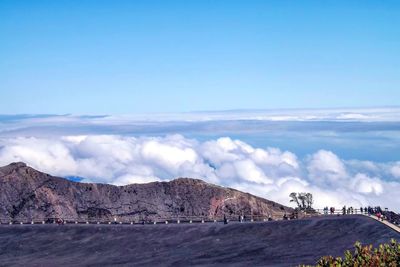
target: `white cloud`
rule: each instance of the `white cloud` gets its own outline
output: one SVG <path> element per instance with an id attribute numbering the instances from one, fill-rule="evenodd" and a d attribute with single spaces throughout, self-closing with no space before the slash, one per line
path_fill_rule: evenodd
<path id="1" fill-rule="evenodd" d="M 161 167 L 171 172 L 177 171 L 182 165 L 186 163 L 194 165 L 197 161 L 198 157 L 197 153 L 191 148 L 186 146 L 188 145 L 180 142 L 182 140 L 175 140 L 176 142 L 172 143 L 168 142 L 164 143 L 163 140 L 146 140 L 139 145 L 141 145 L 140 154 L 144 161 L 159 165 Z"/>
<path id="2" fill-rule="evenodd" d="M 376 195 L 378 195 L 382 194 L 383 190 L 383 186 L 381 180 L 380 182 L 378 178 L 371 178 L 367 175 L 362 173 L 358 173 L 353 179 L 352 182 L 354 190 L 360 193 L 372 193 Z"/>
<path id="3" fill-rule="evenodd" d="M 298 109 L 254 110 L 226 111 L 204 112 L 168 113 L 158 114 L 115 115 L 95 116 L 63 115 L 3 115 L 0 119 L 0 134 L 10 136 L 15 136 L 19 133 L 30 135 L 49 136 L 53 134 L 62 135 L 66 133 L 79 135 L 83 133 L 88 134 L 110 133 L 139 132 L 145 134 L 151 129 L 158 131 L 162 129 L 166 132 L 171 133 L 178 132 L 170 129 L 175 127 L 181 130 L 187 130 L 188 125 L 195 128 L 204 123 L 219 127 L 226 126 L 226 130 L 247 131 L 251 131 L 245 121 L 252 122 L 256 121 L 261 124 L 271 122 L 275 125 L 279 121 L 283 126 L 287 122 L 362 122 L 399 122 L 400 118 L 400 107 L 384 108 L 363 108 L 333 109 Z M 389 125 L 379 124 L 380 128 L 392 129 L 392 125 L 389 123 Z M 338 127 L 335 131 L 343 131 L 342 127 Z M 208 131 L 207 127 L 203 128 L 199 128 Z M 300 129 L 305 125 L 298 125 Z M 343 129 L 347 130 L 348 126 Z M 330 127 L 334 127 L 333 123 Z"/>
<path id="4" fill-rule="evenodd" d="M 357 161 L 346 161 L 341 159 L 331 151 L 321 150 L 301 161 L 294 153 L 274 148 L 256 148 L 244 142 L 226 137 L 202 142 L 179 135 L 173 135 L 162 137 L 143 137 L 139 138 L 114 135 L 82 135 L 48 138 L 0 138 L 0 165 L 5 165 L 15 161 L 23 161 L 35 168 L 53 175 L 64 176 L 72 175 L 84 177 L 86 182 L 99 182 L 120 185 L 134 183 L 169 180 L 178 177 L 188 177 L 204 179 L 209 182 L 231 187 L 249 192 L 290 206 L 288 195 L 292 192 L 310 192 L 314 194 L 316 207 L 350 205 L 355 206 L 380 205 L 395 209 L 400 206 L 400 201 L 397 196 L 400 184 L 391 178 L 400 178 L 400 163 L 380 163 Z M 382 179 L 387 176 L 392 179 Z"/>
<path id="5" fill-rule="evenodd" d="M 390 171 L 392 175 L 396 178 L 400 178 L 400 162 L 396 162 L 391 168 Z"/>
<path id="6" fill-rule="evenodd" d="M 2 140 L 3 146 L 0 150 L 0 162 L 4 165 L 13 162 L 19 161 L 28 162 L 33 166 L 37 168 L 41 168 L 46 171 L 51 171 L 58 174 L 69 172 L 76 172 L 77 170 L 74 158 L 66 144 L 62 142 L 55 142 L 51 140 L 31 138 L 19 138 Z"/>
<path id="7" fill-rule="evenodd" d="M 264 173 L 252 160 L 248 159 L 244 160 L 238 161 L 234 163 L 235 172 L 240 179 L 256 183 L 260 183 L 269 184 L 273 183 L 273 181 L 267 177 Z"/>
<path id="8" fill-rule="evenodd" d="M 330 151 L 321 150 L 316 153 L 310 157 L 307 168 L 309 175 L 310 179 L 315 182 L 322 185 L 332 185 L 339 182 L 341 180 L 345 179 L 348 175 L 344 164 L 342 160 L 336 155 Z"/>
<path id="9" fill-rule="evenodd" d="M 374 119 L 374 117 L 365 115 L 364 114 L 352 113 L 344 113 L 337 116 L 338 121 L 339 120 L 368 120 Z"/>

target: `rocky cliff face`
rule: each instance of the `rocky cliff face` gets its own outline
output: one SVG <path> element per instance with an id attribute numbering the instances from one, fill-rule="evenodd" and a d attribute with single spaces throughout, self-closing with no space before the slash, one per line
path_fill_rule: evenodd
<path id="1" fill-rule="evenodd" d="M 0 169 L 0 220 L 39 220 L 47 218 L 54 218 L 94 220 L 111 220 L 116 217 L 120 220 L 131 221 L 154 220 L 168 218 L 200 217 L 210 219 L 221 219 L 224 215 L 236 218 L 242 214 L 249 216 L 270 216 L 274 218 L 281 218 L 286 213 L 291 213 L 292 209 L 271 201 L 232 189 L 213 185 L 197 179 L 181 178 L 168 182 L 156 182 L 145 184 L 133 184 L 125 186 L 116 186 L 104 184 L 79 183 L 70 181 L 63 178 L 54 177 L 36 170 L 23 163 L 13 163 Z"/>

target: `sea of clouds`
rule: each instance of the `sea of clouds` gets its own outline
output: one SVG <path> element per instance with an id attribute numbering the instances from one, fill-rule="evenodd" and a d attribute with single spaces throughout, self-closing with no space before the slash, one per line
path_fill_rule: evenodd
<path id="1" fill-rule="evenodd" d="M 188 177 L 199 178 L 211 183 L 234 188 L 289 205 L 289 193 L 294 192 L 310 192 L 314 194 L 316 207 L 332 206 L 339 207 L 344 205 L 357 207 L 369 205 L 379 205 L 399 210 L 400 202 L 398 195 L 400 188 L 400 162 L 376 163 L 369 161 L 343 160 L 330 151 L 320 150 L 301 159 L 291 152 L 269 147 L 264 148 L 254 147 L 242 141 L 224 137 L 201 142 L 195 139 L 188 139 L 181 135 L 169 135 L 162 137 L 134 137 L 115 135 L 90 135 L 80 136 L 73 135 L 49 138 L 27 137 L 4 138 L 0 139 L 0 165 L 5 165 L 11 162 L 22 161 L 39 170 L 55 175 L 64 177 L 73 175 L 83 177 L 85 182 L 107 183 L 119 185 L 157 181 L 166 181 L 179 177 Z"/>
<path id="2" fill-rule="evenodd" d="M 84 182 L 108 183 L 118 185 L 159 181 L 167 181 L 179 177 L 199 178 L 208 182 L 237 189 L 288 205 L 290 192 L 313 192 L 316 207 L 334 206 L 338 208 L 344 205 L 357 207 L 371 205 L 380 205 L 400 212 L 400 160 L 398 153 L 400 146 L 400 108 L 373 108 L 375 109 L 234 111 L 112 116 L 40 115 L 0 115 L 0 165 L 6 165 L 12 162 L 22 161 L 43 172 L 63 177 L 73 176 L 82 177 Z"/>

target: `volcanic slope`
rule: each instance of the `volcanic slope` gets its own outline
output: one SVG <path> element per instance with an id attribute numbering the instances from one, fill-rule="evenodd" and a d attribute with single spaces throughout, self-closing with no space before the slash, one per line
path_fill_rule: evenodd
<path id="1" fill-rule="evenodd" d="M 210 184 L 198 179 L 182 178 L 176 179 L 169 182 L 155 182 L 144 184 L 134 184 L 123 186 L 117 186 L 105 184 L 80 183 L 49 175 L 36 170 L 20 162 L 0 168 L 0 220 L 23 221 L 38 220 L 46 218 L 58 218 L 80 220 L 100 220 L 107 221 L 112 220 L 116 217 L 119 221 L 149 221 L 163 218 L 202 217 L 210 219 L 221 219 L 224 215 L 236 218 L 240 215 L 262 216 L 276 218 L 282 218 L 284 214 L 291 214 L 293 209 L 268 200 L 235 190 Z"/>
<path id="2" fill-rule="evenodd" d="M 361 215 L 321 217 L 298 220 L 265 222 L 231 223 L 227 225 L 221 223 L 189 224 L 121 225 L 0 225 L 0 266 L 229 266 L 296 266 L 301 263 L 312 264 L 320 257 L 324 255 L 342 256 L 345 249 L 351 249 L 356 241 L 376 245 L 394 238 L 400 241 L 400 234 L 379 222 Z"/>

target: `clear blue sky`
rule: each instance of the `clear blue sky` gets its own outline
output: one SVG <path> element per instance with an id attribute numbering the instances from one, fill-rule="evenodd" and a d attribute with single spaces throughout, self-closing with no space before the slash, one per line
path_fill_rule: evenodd
<path id="1" fill-rule="evenodd" d="M 207 110 L 282 108 L 305 108 L 400 105 L 400 1 L 208 1 L 204 0 L 194 1 L 33 1 L 0 0 L 0 113 L 50 113 L 105 114 Z"/>

